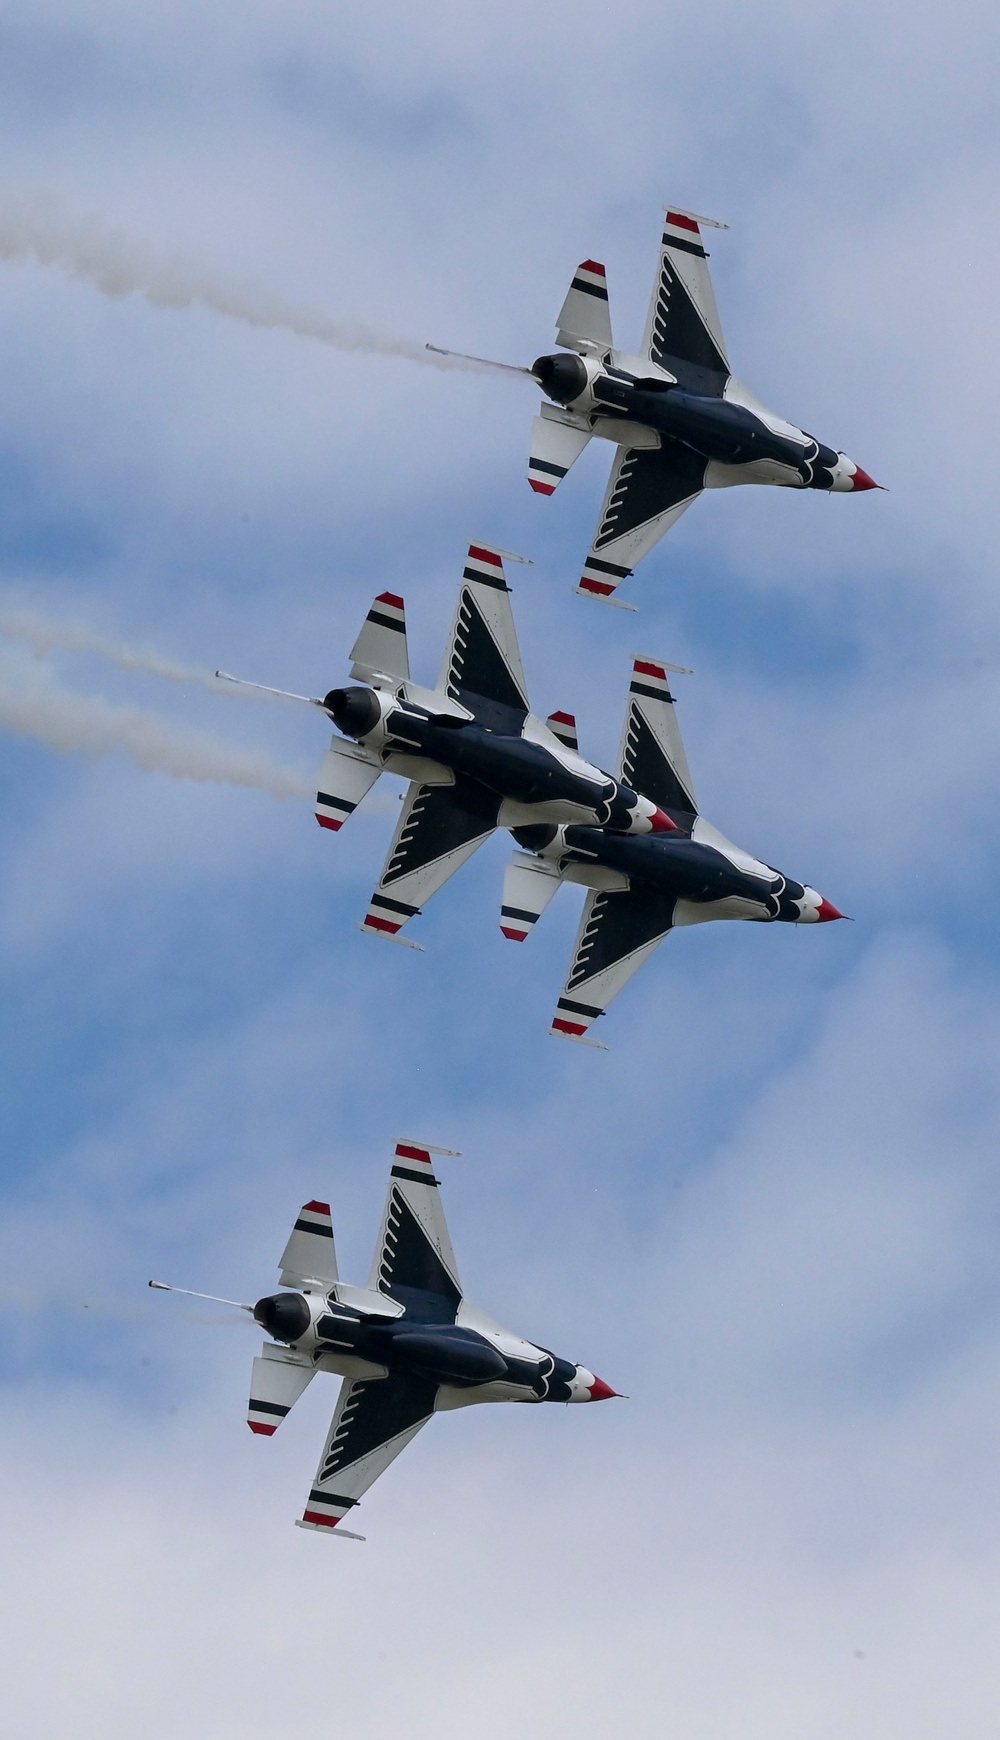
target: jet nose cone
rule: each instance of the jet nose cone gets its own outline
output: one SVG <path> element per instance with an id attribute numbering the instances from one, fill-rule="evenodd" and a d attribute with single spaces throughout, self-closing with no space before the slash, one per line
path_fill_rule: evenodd
<path id="1" fill-rule="evenodd" d="M 845 917 L 828 899 L 821 898 L 816 917 L 816 922 L 826 922 L 841 919 Z"/>
<path id="2" fill-rule="evenodd" d="M 617 1397 L 619 1393 L 614 1391 L 605 1381 L 596 1376 L 589 1387 L 589 1395 L 591 1400 L 595 1401 Z"/>
<path id="3" fill-rule="evenodd" d="M 677 831 L 677 826 L 663 810 L 657 807 L 649 819 L 650 828 L 653 833 Z"/>
<path id="4" fill-rule="evenodd" d="M 881 488 L 869 474 L 860 467 L 856 467 L 850 482 L 851 491 L 856 492 Z"/>
<path id="5" fill-rule="evenodd" d="M 837 454 L 837 462 L 833 470 L 832 492 L 840 493 L 852 493 L 881 488 L 872 477 L 842 452 Z"/>

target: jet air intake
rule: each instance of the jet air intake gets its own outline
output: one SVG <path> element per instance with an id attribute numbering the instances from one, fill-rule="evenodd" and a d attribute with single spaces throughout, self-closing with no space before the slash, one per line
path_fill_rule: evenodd
<path id="1" fill-rule="evenodd" d="M 275 1340 L 291 1344 L 300 1339 L 310 1327 L 311 1315 L 309 1306 L 304 1296 L 297 1292 L 288 1292 L 262 1298 L 254 1305 L 253 1312 L 254 1320 Z"/>

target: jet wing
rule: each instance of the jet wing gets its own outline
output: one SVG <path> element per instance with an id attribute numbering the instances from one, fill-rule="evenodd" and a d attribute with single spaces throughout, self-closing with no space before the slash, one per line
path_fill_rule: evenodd
<path id="1" fill-rule="evenodd" d="M 299 1526 L 326 1531 L 333 1530 L 433 1414 L 438 1385 L 425 1379 L 399 1375 L 387 1378 L 343 1382 L 338 1402 L 313 1484 Z"/>
<path id="2" fill-rule="evenodd" d="M 577 591 L 588 595 L 608 598 L 703 490 L 708 461 L 680 444 L 665 438 L 658 449 L 619 448 L 612 469 L 597 530 Z"/>
<path id="3" fill-rule="evenodd" d="M 526 685 L 501 554 L 490 546 L 470 544 L 455 616 L 447 644 L 438 687 L 466 707 L 485 725 L 507 731 L 519 731 L 529 710 Z"/>
<path id="4" fill-rule="evenodd" d="M 494 832 L 498 824 L 501 798 L 459 774 L 451 786 L 431 786 L 414 782 L 408 790 L 382 875 L 370 903 L 361 929 L 393 937 Z"/>
<path id="5" fill-rule="evenodd" d="M 669 932 L 673 921 L 674 899 L 650 889 L 634 887 L 626 892 L 592 891 L 586 898 L 572 964 L 550 1032 L 579 1040 Z"/>
<path id="6" fill-rule="evenodd" d="M 692 215 L 668 208 L 665 220 L 656 279 L 643 338 L 643 354 L 675 376 L 680 386 L 688 391 L 721 397 L 730 374 L 726 348 L 699 225 Z"/>
<path id="7" fill-rule="evenodd" d="M 454 1323 L 463 1292 L 429 1150 L 416 1143 L 398 1142 L 396 1148 L 383 1218 L 368 1285 L 405 1305 L 419 1302 L 422 1317 L 429 1321 Z"/>
<path id="8" fill-rule="evenodd" d="M 666 666 L 658 660 L 635 657 L 618 764 L 618 778 L 665 810 L 688 812 L 693 818 L 698 812 L 689 768 L 675 713 L 675 702 L 670 690 Z"/>

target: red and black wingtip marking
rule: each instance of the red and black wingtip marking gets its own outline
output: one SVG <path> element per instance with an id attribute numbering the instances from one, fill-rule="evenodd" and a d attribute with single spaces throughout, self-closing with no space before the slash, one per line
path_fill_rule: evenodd
<path id="1" fill-rule="evenodd" d="M 546 723 L 550 731 L 567 747 L 574 751 L 578 751 L 578 741 L 576 721 L 575 716 L 563 711 L 556 711 L 548 716 Z"/>
<path id="2" fill-rule="evenodd" d="M 605 266 L 601 263 L 589 259 L 580 263 L 571 283 L 571 288 L 607 302 L 608 298 Z"/>

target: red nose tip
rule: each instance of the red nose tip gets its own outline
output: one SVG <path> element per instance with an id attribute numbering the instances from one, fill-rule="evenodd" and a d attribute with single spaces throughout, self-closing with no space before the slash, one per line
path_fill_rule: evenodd
<path id="1" fill-rule="evenodd" d="M 845 918 L 843 914 L 828 900 L 824 898 L 820 903 L 817 915 L 817 922 L 826 922 Z"/>
<path id="2" fill-rule="evenodd" d="M 595 1378 L 594 1382 L 590 1387 L 589 1393 L 592 1400 L 615 1398 L 619 1395 L 600 1378 Z"/>
<path id="3" fill-rule="evenodd" d="M 856 492 L 881 488 L 863 468 L 857 467 L 851 480 L 852 491 Z"/>
<path id="4" fill-rule="evenodd" d="M 655 832 L 678 831 L 677 826 L 662 809 L 656 808 L 650 819 L 651 831 Z"/>

